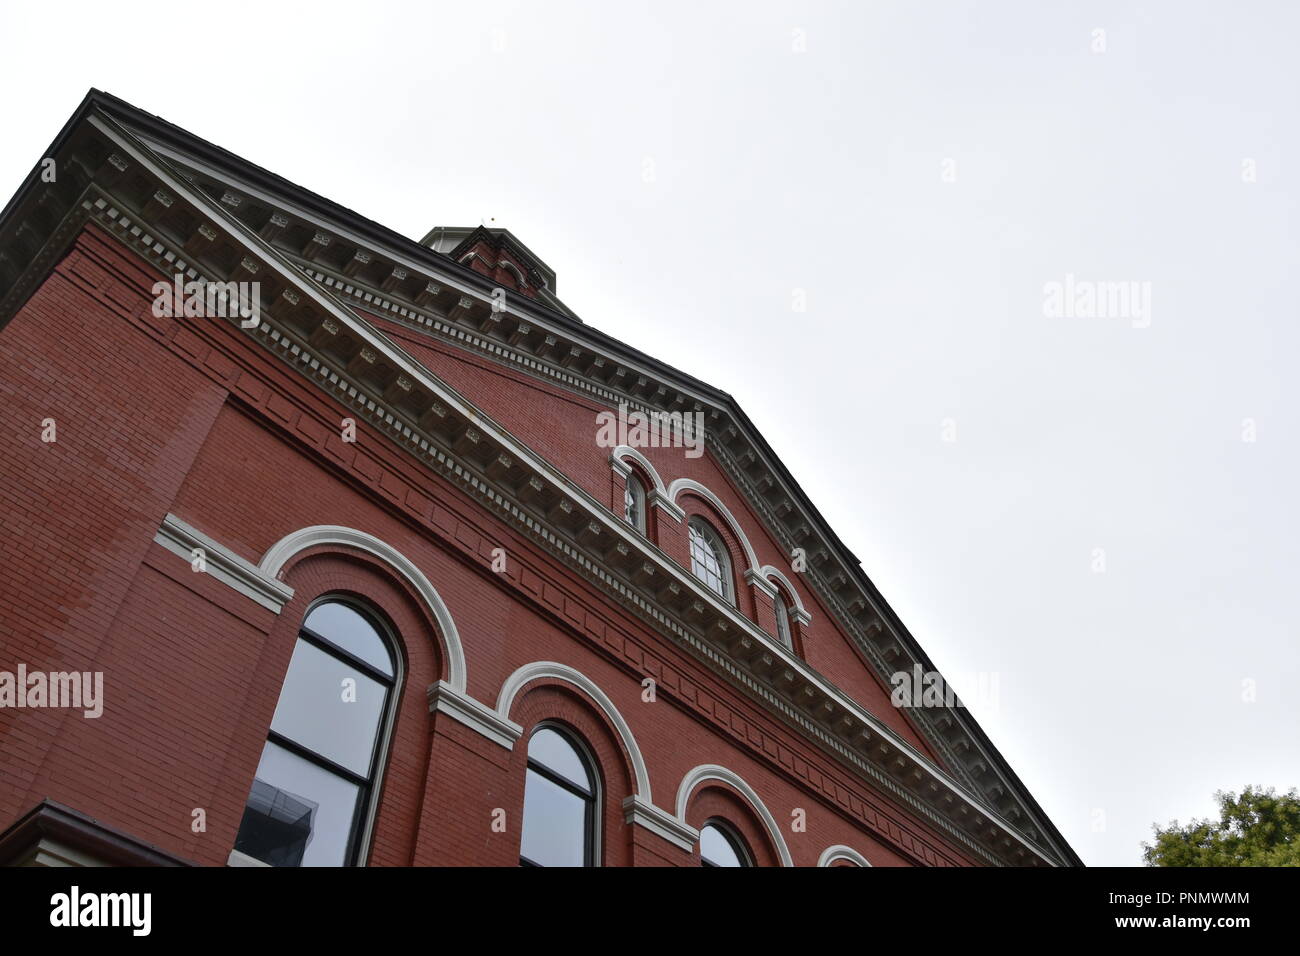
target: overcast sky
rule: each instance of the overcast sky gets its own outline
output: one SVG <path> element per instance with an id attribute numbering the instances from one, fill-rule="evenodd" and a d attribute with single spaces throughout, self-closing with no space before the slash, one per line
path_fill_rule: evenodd
<path id="1" fill-rule="evenodd" d="M 114 4 L 4 5 L 0 83 L 7 92 L 0 185 L 7 200 L 91 85 L 104 89 L 417 240 L 434 224 L 507 226 L 557 271 L 559 295 L 588 323 L 734 394 L 933 659 L 967 695 L 984 728 L 1087 864 L 1138 865 L 1152 823 L 1212 814 L 1215 789 L 1300 785 L 1300 613 L 1297 609 L 1297 326 L 1300 13 L 1287 3 L 386 3 Z M 1138 293 L 1121 316 L 1052 314 L 1045 286 L 1130 281 Z M 978 677 L 996 675 L 997 694 L 975 699 Z"/>

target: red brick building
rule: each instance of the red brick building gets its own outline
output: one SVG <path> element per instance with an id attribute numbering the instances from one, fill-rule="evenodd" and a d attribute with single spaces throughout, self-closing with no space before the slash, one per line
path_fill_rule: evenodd
<path id="1" fill-rule="evenodd" d="M 732 398 L 587 326 L 556 298 L 556 273 L 505 229 L 436 229 L 416 243 L 103 93 L 91 92 L 0 217 L 0 673 L 0 861 L 33 863 L 465 865 L 1077 865 L 1076 856 L 966 710 L 958 706 L 893 707 L 891 675 L 935 668 Z M 204 295 L 225 282 L 246 283 L 256 315 Z"/>

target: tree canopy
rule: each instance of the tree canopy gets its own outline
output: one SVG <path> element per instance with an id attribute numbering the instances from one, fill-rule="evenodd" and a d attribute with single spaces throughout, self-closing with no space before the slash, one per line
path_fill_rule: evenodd
<path id="1" fill-rule="evenodd" d="M 1279 796 L 1274 789 L 1247 787 L 1238 796 L 1230 791 L 1215 793 L 1220 809 L 1220 820 L 1194 820 L 1181 827 L 1175 819 L 1166 830 L 1154 825 L 1155 838 L 1152 844 L 1143 843 L 1145 864 L 1149 866 L 1178 867 L 1241 866 L 1300 866 L 1300 796 L 1295 788 Z"/>

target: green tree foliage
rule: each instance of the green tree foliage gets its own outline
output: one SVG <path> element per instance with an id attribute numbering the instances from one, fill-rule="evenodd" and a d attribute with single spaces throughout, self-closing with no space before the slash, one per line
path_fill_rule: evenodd
<path id="1" fill-rule="evenodd" d="M 1230 792 L 1215 793 L 1220 809 L 1220 820 L 1194 820 L 1181 828 L 1175 820 L 1166 830 L 1154 826 L 1155 838 L 1153 844 L 1143 844 L 1146 865 L 1169 867 L 1248 866 L 1300 866 L 1300 796 L 1295 788 L 1280 796 L 1272 789 L 1246 787 L 1239 796 Z"/>

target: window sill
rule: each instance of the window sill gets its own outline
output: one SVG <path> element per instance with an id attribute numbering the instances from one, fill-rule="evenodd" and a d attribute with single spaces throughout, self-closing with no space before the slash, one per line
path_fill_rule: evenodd
<path id="1" fill-rule="evenodd" d="M 269 868 L 269 864 L 236 850 L 232 849 L 227 862 L 227 866 L 234 867 L 264 867 Z"/>

